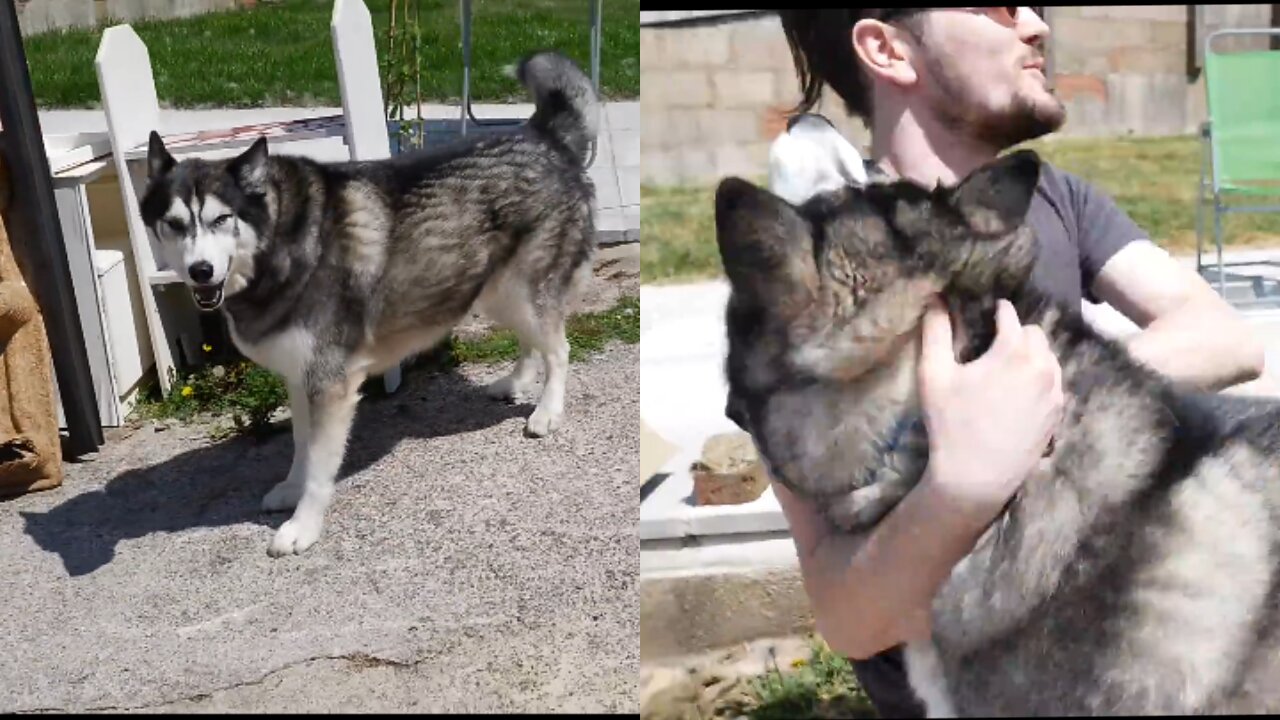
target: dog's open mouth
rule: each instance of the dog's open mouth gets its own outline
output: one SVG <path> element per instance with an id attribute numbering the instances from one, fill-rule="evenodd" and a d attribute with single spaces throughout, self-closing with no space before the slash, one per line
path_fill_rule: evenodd
<path id="1" fill-rule="evenodd" d="M 220 306 L 223 300 L 223 283 L 198 286 L 192 286 L 191 291 L 194 299 L 198 307 L 203 310 L 215 310 Z"/>

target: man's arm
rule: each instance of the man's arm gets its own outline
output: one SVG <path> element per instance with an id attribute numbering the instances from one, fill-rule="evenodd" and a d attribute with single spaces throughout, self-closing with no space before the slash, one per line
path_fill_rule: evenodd
<path id="1" fill-rule="evenodd" d="M 1263 373 L 1265 359 L 1262 345 L 1249 325 L 1211 286 L 1192 269 L 1185 267 L 1149 241 L 1135 241 L 1127 244 L 1109 259 L 1098 274 L 1092 289 L 1097 298 L 1110 304 L 1140 327 L 1142 331 L 1126 338 L 1128 348 L 1136 359 L 1178 382 L 1214 391 L 1258 378 Z"/>
<path id="2" fill-rule="evenodd" d="M 931 630 L 931 601 L 956 564 L 973 548 L 981 529 L 990 518 L 956 511 L 955 504 L 933 479 L 935 469 L 930 465 L 923 480 L 867 534 L 856 535 L 828 532 L 825 520 L 811 501 L 794 495 L 775 482 L 774 489 L 795 541 L 802 578 L 819 634 L 831 648 L 856 660 L 863 660 L 899 644 L 928 638 Z"/>
<path id="3" fill-rule="evenodd" d="M 1071 173 L 1054 172 L 1067 189 L 1074 215 L 1072 222 L 1078 235 L 1082 275 L 1088 292 L 1126 316 L 1142 330 L 1125 341 L 1134 358 L 1178 383 L 1206 390 L 1216 390 L 1258 378 L 1263 372 L 1263 348 L 1243 318 L 1197 273 L 1178 262 L 1149 240 L 1148 235 L 1104 192 Z"/>

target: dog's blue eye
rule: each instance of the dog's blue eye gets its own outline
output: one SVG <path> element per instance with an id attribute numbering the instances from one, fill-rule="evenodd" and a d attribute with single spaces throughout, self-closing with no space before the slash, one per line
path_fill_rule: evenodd
<path id="1" fill-rule="evenodd" d="M 215 218 L 210 224 L 210 228 L 217 228 L 226 223 L 231 218 L 231 214 L 224 214 Z"/>

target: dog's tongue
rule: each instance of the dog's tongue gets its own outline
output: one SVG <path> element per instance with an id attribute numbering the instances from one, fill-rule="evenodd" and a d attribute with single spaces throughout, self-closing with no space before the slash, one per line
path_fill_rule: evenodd
<path id="1" fill-rule="evenodd" d="M 215 308 L 220 304 L 222 297 L 222 285 L 204 287 L 192 287 L 192 293 L 197 303 L 200 307 L 208 309 Z"/>

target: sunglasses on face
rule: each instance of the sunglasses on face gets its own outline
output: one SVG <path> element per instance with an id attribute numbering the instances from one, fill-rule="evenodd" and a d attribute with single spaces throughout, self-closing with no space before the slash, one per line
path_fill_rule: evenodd
<path id="1" fill-rule="evenodd" d="M 976 14 L 985 14 L 995 21 L 1003 25 L 1012 26 L 1018 22 L 1021 7 L 1014 6 L 1012 7 L 958 7 L 928 8 L 895 8 L 884 11 L 879 18 L 882 22 L 890 22 L 928 11 L 939 11 L 944 10 L 968 12 Z"/>

